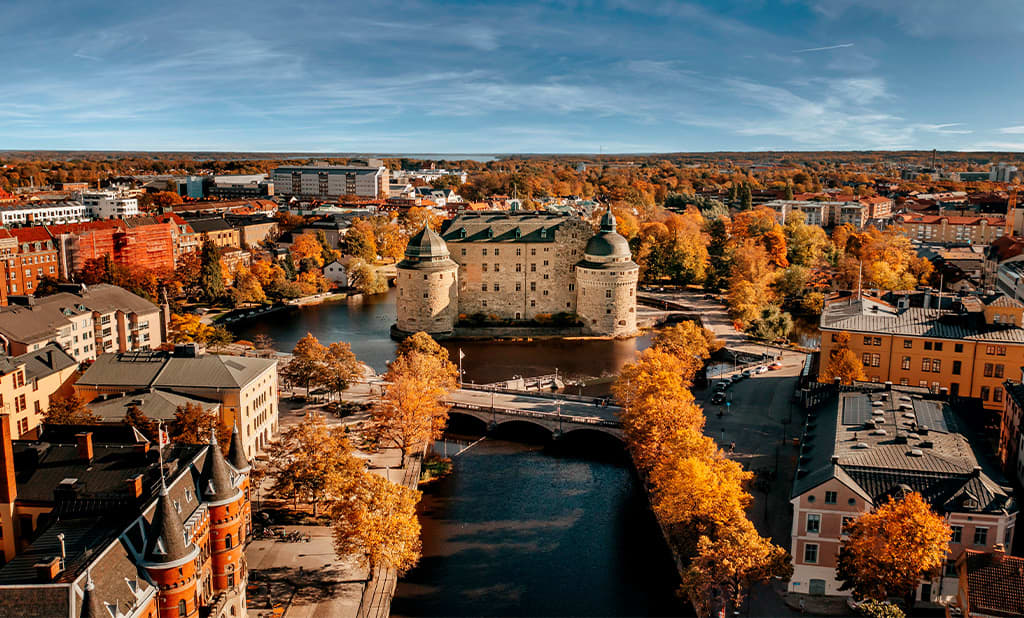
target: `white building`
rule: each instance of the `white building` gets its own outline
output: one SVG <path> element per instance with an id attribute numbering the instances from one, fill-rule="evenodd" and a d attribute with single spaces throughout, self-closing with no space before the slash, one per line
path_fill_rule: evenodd
<path id="1" fill-rule="evenodd" d="M 98 219 L 123 218 L 139 215 L 138 199 L 132 197 L 128 197 L 114 191 L 94 191 L 92 192 L 83 192 L 81 198 L 82 203 L 91 217 Z"/>
<path id="2" fill-rule="evenodd" d="M 0 206 L 0 223 L 4 226 L 18 226 L 63 223 L 73 223 L 88 220 L 90 211 L 82 204 L 73 202 L 62 202 L 60 203 L 25 203 L 4 205 Z"/>
<path id="3" fill-rule="evenodd" d="M 352 196 L 375 199 L 389 197 L 389 170 L 379 162 L 371 159 L 368 165 L 356 165 L 334 166 L 330 165 L 286 166 L 274 169 L 271 176 L 275 191 L 278 195 L 303 199 L 333 200 L 344 196 Z"/>
<path id="4" fill-rule="evenodd" d="M 346 266 L 339 261 L 335 260 L 325 266 L 323 270 L 323 275 L 327 280 L 336 283 L 348 286 L 348 274 Z"/>
<path id="5" fill-rule="evenodd" d="M 1018 168 L 1005 162 L 1001 162 L 998 164 L 991 166 L 989 174 L 989 180 L 996 182 L 1009 182 L 1019 175 Z"/>

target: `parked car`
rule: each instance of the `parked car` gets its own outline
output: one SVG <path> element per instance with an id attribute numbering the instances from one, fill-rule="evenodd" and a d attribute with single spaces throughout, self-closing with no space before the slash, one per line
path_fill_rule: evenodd
<path id="1" fill-rule="evenodd" d="M 783 365 L 781 361 L 777 360 L 776 360 L 768 366 L 768 369 L 773 370 L 778 370 L 783 368 Z"/>
<path id="2" fill-rule="evenodd" d="M 716 392 L 711 399 L 711 403 L 718 405 L 724 403 L 726 400 L 726 395 L 722 392 Z"/>
<path id="3" fill-rule="evenodd" d="M 768 367 L 764 365 L 760 365 L 754 369 L 754 374 L 762 374 L 767 372 L 768 371 Z"/>
<path id="4" fill-rule="evenodd" d="M 750 369 L 748 369 L 743 371 L 741 375 L 745 378 L 749 378 L 753 375 L 753 371 Z"/>
<path id="5" fill-rule="evenodd" d="M 722 392 L 726 391 L 729 385 L 729 381 L 721 381 L 716 384 L 714 388 L 714 392 Z"/>

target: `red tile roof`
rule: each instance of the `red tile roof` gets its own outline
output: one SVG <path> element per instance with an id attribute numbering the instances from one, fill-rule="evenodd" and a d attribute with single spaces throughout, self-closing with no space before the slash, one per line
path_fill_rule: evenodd
<path id="1" fill-rule="evenodd" d="M 36 242 L 41 242 L 51 240 L 51 237 L 47 230 L 44 226 L 35 226 L 31 227 L 26 227 L 14 228 L 9 231 L 18 239 L 19 243 Z"/>
<path id="2" fill-rule="evenodd" d="M 966 563 L 966 574 L 970 613 L 997 616 L 1024 616 L 1024 559 L 997 552 L 989 553 L 967 550 Z"/>
<path id="3" fill-rule="evenodd" d="M 948 224 L 957 225 L 980 225 L 983 220 L 990 226 L 1005 226 L 1006 222 L 1005 217 L 1001 217 L 938 215 L 902 214 L 898 216 L 901 221 L 906 223 L 934 224 L 945 218 Z"/>

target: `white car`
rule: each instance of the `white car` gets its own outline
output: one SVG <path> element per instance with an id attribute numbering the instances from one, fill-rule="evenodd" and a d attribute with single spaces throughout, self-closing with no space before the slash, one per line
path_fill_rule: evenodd
<path id="1" fill-rule="evenodd" d="M 768 367 L 766 365 L 762 365 L 757 367 L 754 371 L 755 374 L 762 374 L 767 372 L 768 371 Z"/>

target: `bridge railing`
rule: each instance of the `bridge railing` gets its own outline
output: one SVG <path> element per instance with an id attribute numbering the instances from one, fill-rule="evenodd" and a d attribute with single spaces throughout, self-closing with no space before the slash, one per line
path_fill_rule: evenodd
<path id="1" fill-rule="evenodd" d="M 539 391 L 527 391 L 502 387 L 494 387 L 486 385 L 464 384 L 460 387 L 465 390 L 472 390 L 476 391 L 504 393 L 530 396 L 554 400 L 564 400 L 599 405 L 603 402 L 604 398 L 600 397 L 595 397 L 575 395 L 564 393 L 554 393 Z M 610 405 L 607 407 L 615 407 Z"/>
<path id="2" fill-rule="evenodd" d="M 445 400 L 444 403 L 455 408 L 479 411 L 512 416 L 558 421 L 569 423 L 616 428 L 621 428 L 621 422 L 609 420 L 596 417 L 591 417 L 563 414 L 556 412 L 542 412 L 527 410 L 512 409 L 494 406 L 474 404 Z"/>

